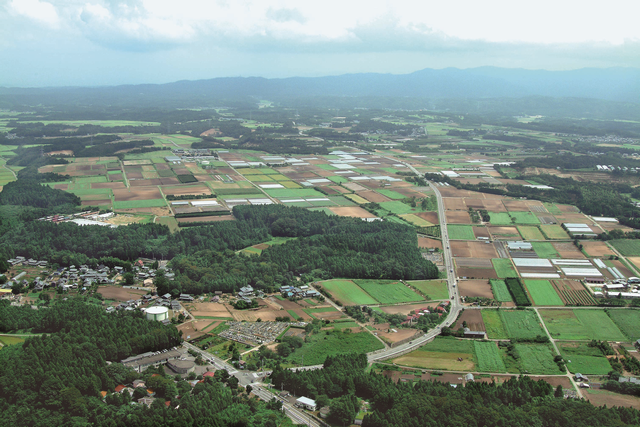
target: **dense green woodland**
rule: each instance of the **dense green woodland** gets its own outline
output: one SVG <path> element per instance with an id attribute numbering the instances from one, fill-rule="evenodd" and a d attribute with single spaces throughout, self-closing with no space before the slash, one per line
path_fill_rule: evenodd
<path id="1" fill-rule="evenodd" d="M 364 417 L 363 427 L 494 426 L 627 426 L 640 424 L 640 411 L 628 408 L 595 407 L 587 401 L 557 398 L 551 385 L 541 380 L 535 381 L 528 377 L 513 378 L 502 384 L 475 382 L 453 388 L 448 383 L 420 381 L 416 383 L 409 382 L 396 384 L 383 375 L 364 372 L 367 365 L 366 355 L 351 354 L 327 358 L 322 370 L 293 372 L 281 369 L 274 369 L 271 379 L 276 387 L 282 386 L 298 394 L 322 399 L 331 398 L 329 420 L 336 425 L 350 425 L 358 412 L 357 398 L 367 400 L 372 408 Z"/>
<path id="2" fill-rule="evenodd" d="M 163 370 L 148 369 L 141 374 L 118 363 L 106 364 L 107 360 L 115 362 L 134 354 L 173 347 L 181 342 L 180 333 L 172 326 L 146 320 L 140 314 L 118 313 L 107 314 L 102 307 L 89 305 L 78 298 L 66 301 L 58 301 L 51 307 L 42 307 L 37 311 L 27 307 L 13 307 L 4 301 L 0 301 L 0 325 L 3 329 L 28 328 L 46 334 L 26 339 L 24 344 L 5 347 L 0 350 L 0 425 L 7 426 L 157 426 L 161 425 L 234 427 L 251 426 L 275 427 L 289 422 L 273 403 L 266 404 L 239 394 L 236 378 L 220 375 L 192 387 L 187 381 L 166 377 Z M 130 385 L 137 378 L 143 379 L 148 387 L 154 389 L 157 399 L 149 408 L 143 405 L 131 405 L 132 397 L 128 394 L 108 394 L 104 402 L 99 395 L 102 390 L 112 393 L 118 384 Z M 137 399 L 146 393 L 141 389 L 135 392 L 133 398 Z M 169 408 L 163 403 L 171 400 Z"/>

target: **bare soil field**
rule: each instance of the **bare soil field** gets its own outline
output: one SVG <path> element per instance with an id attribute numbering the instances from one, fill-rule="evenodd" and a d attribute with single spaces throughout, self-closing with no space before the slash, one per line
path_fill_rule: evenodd
<path id="1" fill-rule="evenodd" d="M 320 187 L 320 188 L 324 193 L 328 195 L 332 195 L 341 194 L 333 188 L 331 187 L 326 186 L 324 187 Z M 255 184 L 259 185 L 262 183 L 257 183 Z"/>
<path id="2" fill-rule="evenodd" d="M 512 179 L 500 178 L 499 181 L 505 184 L 524 185 L 529 185 L 529 183 L 523 180 Z"/>
<path id="3" fill-rule="evenodd" d="M 127 301 L 133 299 L 139 299 L 142 295 L 146 295 L 148 291 L 132 289 L 127 289 L 117 286 L 98 286 L 98 292 L 102 295 L 104 299 L 109 299 L 119 301 Z"/>
<path id="4" fill-rule="evenodd" d="M 459 257 L 461 258 L 455 258 L 455 262 L 457 267 L 462 268 L 485 268 L 492 269 L 493 265 L 490 259 L 475 258 L 471 258 L 467 257 L 468 258 Z"/>
<path id="5" fill-rule="evenodd" d="M 508 211 L 528 211 L 530 210 L 526 202 L 517 200 L 503 200 L 503 203 Z"/>
<path id="6" fill-rule="evenodd" d="M 113 191 L 115 200 L 118 201 L 146 200 L 151 199 L 162 199 L 163 197 L 159 189 L 157 188 L 141 188 L 139 189 L 114 189 Z"/>
<path id="7" fill-rule="evenodd" d="M 129 182 L 130 187 L 146 187 L 151 186 L 155 187 L 162 184 L 162 180 L 159 178 L 152 178 L 148 179 L 135 179 L 137 180 L 130 179 Z"/>
<path id="8" fill-rule="evenodd" d="M 596 241 L 584 240 L 579 242 L 583 245 L 583 249 L 589 256 L 596 257 L 602 257 L 610 255 L 615 255 L 612 249 L 608 247 L 606 243 L 601 241 Z"/>
<path id="9" fill-rule="evenodd" d="M 443 200 L 444 204 L 446 210 L 456 210 L 467 211 L 467 208 L 462 198 L 455 197 L 453 198 L 444 198 L 443 196 Z"/>
<path id="10" fill-rule="evenodd" d="M 233 215 L 218 215 L 214 216 L 207 216 L 195 217 L 181 218 L 177 218 L 178 223 L 186 223 L 205 222 L 209 222 L 226 221 L 235 220 L 235 216 L 234 218 Z"/>
<path id="11" fill-rule="evenodd" d="M 342 184 L 342 186 L 348 189 L 359 193 L 368 191 L 368 189 L 359 184 L 351 182 L 347 183 Z"/>
<path id="12" fill-rule="evenodd" d="M 429 222 L 434 224 L 439 225 L 438 213 L 434 212 L 422 212 L 420 213 L 415 213 L 415 215 Z"/>
<path id="13" fill-rule="evenodd" d="M 381 307 L 382 311 L 388 314 L 398 314 L 407 315 L 411 312 L 419 309 L 428 307 L 431 309 L 437 306 L 437 303 L 429 303 L 423 302 L 425 303 L 414 304 L 398 305 Z"/>
<path id="14" fill-rule="evenodd" d="M 465 198 L 464 201 L 467 207 L 470 207 L 474 209 L 486 209 L 484 201 L 484 199 L 470 198 Z"/>
<path id="15" fill-rule="evenodd" d="M 483 280 L 480 279 L 476 280 L 462 280 L 458 282 L 459 289 L 460 295 L 464 296 L 473 297 L 477 297 L 494 298 L 491 286 L 488 280 Z M 465 314 L 468 311 L 476 311 L 474 310 L 465 310 Z M 478 309 L 478 315 L 480 312 Z"/>
<path id="16" fill-rule="evenodd" d="M 635 276 L 635 273 L 632 272 L 618 260 L 611 260 L 614 265 L 624 276 L 629 277 Z"/>
<path id="17" fill-rule="evenodd" d="M 556 206 L 561 212 L 572 213 L 574 212 L 578 214 L 579 210 L 576 206 L 570 205 L 566 205 L 556 204 Z"/>
<path id="18" fill-rule="evenodd" d="M 558 223 L 563 223 L 567 222 L 572 223 L 584 223 L 588 225 L 592 225 L 595 223 L 590 218 L 583 214 L 579 213 L 564 213 L 562 214 L 556 214 L 554 215 L 558 221 Z"/>
<path id="19" fill-rule="evenodd" d="M 474 185 L 479 184 L 487 182 L 486 181 L 480 178 L 454 178 L 459 182 L 465 184 L 470 184 Z"/>
<path id="20" fill-rule="evenodd" d="M 562 258 L 577 259 L 586 259 L 585 255 L 571 242 L 556 242 L 552 244 L 553 246 Z"/>
<path id="21" fill-rule="evenodd" d="M 640 257 L 627 257 L 627 260 L 631 262 L 637 269 L 640 269 Z"/>
<path id="22" fill-rule="evenodd" d="M 173 187 L 165 186 L 161 187 L 163 193 L 167 195 L 200 195 L 204 194 L 208 195 L 212 193 L 206 185 L 192 185 L 194 186 L 177 187 Z"/>
<path id="23" fill-rule="evenodd" d="M 367 191 L 361 191 L 357 193 L 358 195 L 371 202 L 379 203 L 381 202 L 390 201 L 391 199 L 381 194 L 374 191 L 369 190 Z"/>
<path id="24" fill-rule="evenodd" d="M 333 185 L 328 187 L 324 187 L 322 188 L 327 188 L 337 192 L 338 193 L 342 194 L 351 193 L 351 191 L 338 185 Z"/>
<path id="25" fill-rule="evenodd" d="M 485 228 L 487 228 L 492 236 L 508 236 L 509 240 L 521 240 L 520 235 L 516 227 L 512 226 L 489 226 Z"/>
<path id="26" fill-rule="evenodd" d="M 418 247 L 425 248 L 437 248 L 442 250 L 442 242 L 439 240 L 423 237 L 418 237 Z"/>
<path id="27" fill-rule="evenodd" d="M 111 200 L 109 199 L 97 199 L 93 200 L 82 200 L 81 203 L 82 206 L 94 206 L 111 205 Z"/>
<path id="28" fill-rule="evenodd" d="M 473 227 L 473 231 L 476 238 L 481 237 L 491 238 L 489 231 L 486 227 Z"/>
<path id="29" fill-rule="evenodd" d="M 498 279 L 497 275 L 494 269 L 465 268 L 456 268 L 456 275 L 460 277 L 466 277 L 480 279 Z M 476 296 L 474 295 L 467 295 L 470 296 Z M 476 295 L 479 296 L 484 296 L 482 295 Z"/>
<path id="30" fill-rule="evenodd" d="M 118 209 L 119 212 L 134 213 L 147 213 L 152 214 L 158 216 L 172 216 L 171 210 L 167 207 L 152 207 L 150 208 L 144 208 L 122 209 Z"/>
<path id="31" fill-rule="evenodd" d="M 414 336 L 418 331 L 414 329 L 407 329 L 393 328 L 387 323 L 373 325 L 378 335 L 393 343 L 399 342 L 410 338 Z M 391 329 L 394 329 L 398 332 L 387 332 Z"/>
<path id="32" fill-rule="evenodd" d="M 599 226 L 606 231 L 616 230 L 620 230 L 624 232 L 626 232 L 635 231 L 631 228 L 620 224 L 614 223 L 598 223 Z"/>
<path id="33" fill-rule="evenodd" d="M 54 187 L 54 189 L 66 191 L 68 188 L 68 184 L 55 184 Z"/>
<path id="34" fill-rule="evenodd" d="M 408 197 L 411 197 L 422 198 L 426 196 L 421 192 L 417 191 L 412 188 L 398 188 L 393 191 L 395 191 L 399 193 Z"/>
<path id="35" fill-rule="evenodd" d="M 629 407 L 640 409 L 640 398 L 635 396 L 618 394 L 601 390 L 582 390 L 583 396 L 595 406 L 602 406 L 606 405 L 610 407 L 614 406 Z"/>
<path id="36" fill-rule="evenodd" d="M 439 191 L 443 198 L 450 197 L 477 197 L 477 193 L 472 192 L 467 190 L 459 190 L 455 188 L 451 187 L 438 187 Z"/>
<path id="37" fill-rule="evenodd" d="M 458 319 L 453 329 L 457 330 L 463 326 L 463 322 L 467 321 L 466 322 L 468 327 L 473 331 L 486 331 L 481 312 L 481 310 L 475 310 L 472 309 L 468 310 L 464 310 L 461 315 Z"/>
<path id="38" fill-rule="evenodd" d="M 206 320 L 198 320 L 181 324 L 182 325 L 177 326 L 177 329 L 182 332 L 183 339 L 187 340 L 191 340 L 199 337 L 205 335 L 205 333 L 201 328 L 206 328 L 211 322 L 210 320 Z"/>
<path id="39" fill-rule="evenodd" d="M 558 219 L 551 215 L 547 213 L 541 213 L 543 214 L 536 213 L 536 216 L 541 223 L 544 224 L 558 224 Z"/>
<path id="40" fill-rule="evenodd" d="M 361 218 L 375 218 L 375 216 L 369 212 L 359 207 L 329 207 L 330 210 L 340 216 L 354 217 Z"/>
<path id="41" fill-rule="evenodd" d="M 449 210 L 445 212 L 446 218 L 448 223 L 455 224 L 472 224 L 471 219 L 467 211 L 453 211 Z"/>
<path id="42" fill-rule="evenodd" d="M 484 202 L 485 207 L 488 211 L 495 212 L 506 212 L 507 210 L 503 203 L 501 199 L 485 199 Z"/>
<path id="43" fill-rule="evenodd" d="M 231 315 L 225 304 L 209 302 L 204 302 L 202 303 L 185 304 L 185 307 L 192 315 L 198 317 L 202 316 L 211 317 L 230 317 Z"/>
<path id="44" fill-rule="evenodd" d="M 105 188 L 118 189 L 122 189 L 126 188 L 123 182 L 109 182 L 105 183 L 91 183 L 91 188 L 94 189 L 101 189 Z"/>
<path id="45" fill-rule="evenodd" d="M 474 241 L 451 241 L 450 244 L 453 256 L 457 257 L 474 258 L 498 258 L 498 255 L 493 245 L 482 242 Z"/>
<path id="46" fill-rule="evenodd" d="M 121 173 L 117 173 L 119 174 L 109 174 L 107 177 L 110 182 L 119 181 L 123 180 L 123 174 Z"/>

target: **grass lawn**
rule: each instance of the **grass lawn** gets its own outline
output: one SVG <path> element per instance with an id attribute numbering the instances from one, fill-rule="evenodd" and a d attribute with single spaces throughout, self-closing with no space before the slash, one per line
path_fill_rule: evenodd
<path id="1" fill-rule="evenodd" d="M 440 280 L 420 280 L 418 281 L 408 281 L 409 284 L 423 293 L 429 299 L 434 300 L 445 299 L 449 299 L 449 295 L 446 281 Z"/>
<path id="2" fill-rule="evenodd" d="M 520 368 L 522 373 L 537 374 L 557 374 L 561 373 L 557 365 L 553 360 L 555 355 L 549 344 L 540 344 L 516 343 L 515 347 L 520 356 Z"/>
<path id="3" fill-rule="evenodd" d="M 509 212 L 510 217 L 516 220 L 513 222 L 516 224 L 540 224 L 539 220 L 533 213 L 529 212 Z"/>
<path id="4" fill-rule="evenodd" d="M 498 212 L 500 213 L 493 212 L 489 212 L 490 218 L 490 223 L 493 225 L 512 225 L 513 223 L 508 213 L 504 212 Z"/>
<path id="5" fill-rule="evenodd" d="M 554 339 L 569 340 L 588 340 L 593 339 L 615 341 L 624 341 L 628 340 L 603 309 L 578 309 L 572 310 L 568 309 L 566 310 L 541 310 L 539 311 L 549 332 Z"/>
<path id="6" fill-rule="evenodd" d="M 481 372 L 506 372 L 506 368 L 502 359 L 501 354 L 495 342 L 490 342 L 474 341 L 474 348 L 477 360 L 477 370 Z"/>
<path id="7" fill-rule="evenodd" d="M 497 258 L 499 259 L 492 259 L 492 262 L 497 275 L 499 278 L 503 278 L 518 277 L 517 272 L 516 272 L 510 259 L 503 259 Z"/>
<path id="8" fill-rule="evenodd" d="M 360 280 L 353 280 L 353 282 L 359 286 L 375 299 L 382 304 L 390 304 L 406 302 L 424 301 L 424 299 L 410 288 L 397 281 L 387 280 L 373 280 L 364 279 Z"/>
<path id="9" fill-rule="evenodd" d="M 306 343 L 300 348 L 295 350 L 286 360 L 287 362 L 301 365 L 304 355 L 304 366 L 323 364 L 327 356 L 353 352 L 364 353 L 371 352 L 382 348 L 385 346 L 369 332 L 356 333 L 352 333 L 348 331 L 336 331 L 324 331 L 320 333 L 309 336 Z"/>
<path id="10" fill-rule="evenodd" d="M 22 343 L 26 340 L 23 337 L 0 335 L 0 342 L 7 346 L 9 345 L 13 345 Z"/>
<path id="11" fill-rule="evenodd" d="M 559 254 L 550 242 L 531 242 L 533 248 L 537 255 L 541 258 L 560 258 Z"/>
<path id="12" fill-rule="evenodd" d="M 554 240 L 569 239 L 568 235 L 560 225 L 539 225 L 540 229 L 549 240 Z"/>
<path id="13" fill-rule="evenodd" d="M 640 241 L 631 239 L 618 239 L 616 240 L 610 240 L 608 243 L 611 245 L 623 255 L 626 256 L 640 256 Z"/>
<path id="14" fill-rule="evenodd" d="M 116 209 L 129 209 L 133 208 L 154 207 L 162 207 L 166 206 L 166 201 L 163 199 L 149 199 L 147 200 L 138 200 L 126 201 L 114 202 L 113 206 L 115 210 Z"/>
<path id="15" fill-rule="evenodd" d="M 608 315 L 624 334 L 631 340 L 635 341 L 640 339 L 640 310 L 609 310 Z"/>
<path id="16" fill-rule="evenodd" d="M 378 189 L 377 192 L 388 197 L 393 200 L 401 200 L 406 198 L 408 197 L 404 195 L 399 193 L 392 190 L 384 189 Z"/>
<path id="17" fill-rule="evenodd" d="M 472 226 L 468 225 L 452 225 L 448 224 L 447 227 L 448 234 L 450 239 L 455 240 L 476 240 L 473 230 Z"/>
<path id="18" fill-rule="evenodd" d="M 551 284 L 548 280 L 532 280 L 526 279 L 524 282 L 532 298 L 535 305 L 552 306 L 562 306 L 564 305 L 561 299 Z"/>
<path id="19" fill-rule="evenodd" d="M 534 338 L 539 335 L 545 336 L 546 334 L 540 325 L 538 317 L 534 311 L 530 310 L 500 310 L 500 315 L 502 319 L 508 338 Z"/>
<path id="20" fill-rule="evenodd" d="M 491 339 L 507 339 L 508 337 L 505 327 L 500 314 L 499 310 L 491 309 L 487 309 L 485 310 L 481 310 L 482 317 L 484 322 L 488 338 Z"/>
<path id="21" fill-rule="evenodd" d="M 378 304 L 378 302 L 361 288 L 352 281 L 348 280 L 328 280 L 330 281 L 320 282 L 321 286 L 331 294 L 333 299 L 340 301 L 344 305 L 363 305 Z"/>
<path id="22" fill-rule="evenodd" d="M 389 201 L 387 202 L 382 202 L 378 204 L 383 208 L 390 212 L 398 215 L 411 213 L 418 212 L 422 212 L 421 208 L 413 208 L 409 205 L 398 201 Z"/>
<path id="23" fill-rule="evenodd" d="M 513 301 L 512 298 L 504 281 L 502 280 L 491 279 L 490 281 L 495 300 L 502 302 L 509 302 Z"/>
<path id="24" fill-rule="evenodd" d="M 528 240 L 545 240 L 545 238 L 538 227 L 532 226 L 517 226 L 518 230 L 523 238 L 523 239 Z"/>
<path id="25" fill-rule="evenodd" d="M 471 371 L 475 369 L 474 354 L 474 345 L 472 340 L 460 340 L 450 337 L 436 337 L 435 340 L 414 351 L 400 357 L 392 360 L 395 364 L 435 369 L 463 371 Z M 464 359 L 460 362 L 458 358 Z"/>

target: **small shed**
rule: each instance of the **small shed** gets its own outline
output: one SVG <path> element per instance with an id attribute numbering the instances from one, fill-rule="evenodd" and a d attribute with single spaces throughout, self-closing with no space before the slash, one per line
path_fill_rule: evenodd
<path id="1" fill-rule="evenodd" d="M 313 400 L 305 397 L 301 397 L 296 400 L 296 406 L 313 411 L 315 411 L 316 407 L 316 402 Z"/>

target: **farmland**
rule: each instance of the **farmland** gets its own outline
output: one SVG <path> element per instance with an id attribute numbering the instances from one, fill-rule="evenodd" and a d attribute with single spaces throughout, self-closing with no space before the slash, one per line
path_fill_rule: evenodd
<path id="1" fill-rule="evenodd" d="M 488 338 L 493 339 L 509 339 L 499 310 L 491 309 L 485 309 L 481 311 L 483 320 L 486 330 Z"/>
<path id="2" fill-rule="evenodd" d="M 543 224 L 539 225 L 540 229 L 549 240 L 556 240 L 569 239 L 568 235 L 560 225 Z"/>
<path id="3" fill-rule="evenodd" d="M 528 240 L 545 240 L 545 238 L 537 227 L 533 226 L 518 226 L 517 228 L 523 239 Z"/>
<path id="4" fill-rule="evenodd" d="M 488 342 L 474 341 L 474 348 L 477 360 L 477 370 L 483 372 L 506 372 L 506 368 L 504 364 L 499 350 L 495 342 Z"/>
<path id="5" fill-rule="evenodd" d="M 560 306 L 564 305 L 554 288 L 548 280 L 524 280 L 525 284 L 532 298 L 535 305 L 552 306 Z"/>
<path id="6" fill-rule="evenodd" d="M 569 340 L 586 340 L 591 339 L 602 340 L 625 341 L 626 337 L 607 315 L 606 311 L 594 309 L 580 309 L 568 310 L 541 310 L 539 311 L 549 332 L 554 339 Z"/>
<path id="7" fill-rule="evenodd" d="M 496 300 L 502 302 L 509 302 L 513 301 L 511 296 L 505 283 L 504 280 L 500 280 L 492 279 L 490 281 L 495 301 Z"/>
<path id="8" fill-rule="evenodd" d="M 333 356 L 338 354 L 354 352 L 363 353 L 371 352 L 383 348 L 383 344 L 371 334 L 367 332 L 354 333 L 347 331 L 328 330 L 321 333 L 312 335 L 307 338 L 307 342 L 288 357 L 285 362 L 301 365 L 304 357 L 304 366 L 323 364 L 327 356 Z"/>
<path id="9" fill-rule="evenodd" d="M 420 348 L 400 357 L 393 359 L 394 363 L 401 365 L 413 366 L 421 368 L 426 368 L 446 370 L 467 371 L 474 370 L 475 366 L 474 359 L 474 345 L 472 341 L 457 340 L 449 337 L 436 337 L 436 339 Z"/>
<path id="10" fill-rule="evenodd" d="M 381 304 L 393 304 L 397 303 L 421 301 L 424 299 L 408 287 L 397 281 L 383 280 L 354 280 L 353 282 L 362 288 L 367 293 Z"/>
<path id="11" fill-rule="evenodd" d="M 449 238 L 453 240 L 475 240 L 475 237 L 472 226 L 464 225 L 450 225 L 450 223 L 447 227 Z"/>
<path id="12" fill-rule="evenodd" d="M 499 310 L 500 315 L 506 332 L 509 338 L 520 339 L 531 339 L 535 338 L 539 335 L 544 336 L 545 332 L 540 325 L 539 320 L 535 312 L 531 310 Z"/>
<path id="13" fill-rule="evenodd" d="M 522 373 L 537 374 L 558 374 L 562 372 L 554 361 L 554 354 L 550 345 L 540 344 L 517 343 L 515 346 L 516 350 L 520 356 L 519 365 Z"/>
<path id="14" fill-rule="evenodd" d="M 629 339 L 634 341 L 640 338 L 640 310 L 609 310 L 608 315 L 619 328 Z"/>
<path id="15" fill-rule="evenodd" d="M 521 306 L 530 306 L 531 303 L 520 279 L 518 278 L 508 278 L 504 281 L 516 305 Z"/>
<path id="16" fill-rule="evenodd" d="M 612 240 L 608 242 L 611 245 L 623 255 L 626 256 L 640 256 L 640 241 L 636 240 L 626 239 L 620 239 L 616 240 Z"/>
<path id="17" fill-rule="evenodd" d="M 514 278 L 518 277 L 517 273 L 514 268 L 512 263 L 510 259 L 505 259 L 495 258 L 497 259 L 492 259 L 492 263 L 497 274 L 498 278 Z"/>
<path id="18" fill-rule="evenodd" d="M 559 343 L 559 348 L 569 370 L 573 373 L 580 373 L 590 375 L 605 375 L 612 369 L 608 360 L 597 347 L 588 347 L 586 343 L 578 343 L 573 342 L 569 343 Z"/>
<path id="19" fill-rule="evenodd" d="M 435 300 L 444 299 L 448 299 L 449 295 L 447 285 L 445 281 L 437 280 L 424 280 L 420 281 L 408 281 L 409 284 L 420 291 L 430 299 Z"/>
<path id="20" fill-rule="evenodd" d="M 348 280 L 331 280 L 320 283 L 323 288 L 332 295 L 333 298 L 339 301 L 344 305 L 366 305 L 377 304 L 378 302 L 352 281 Z"/>
<path id="21" fill-rule="evenodd" d="M 551 243 L 545 242 L 532 242 L 533 249 L 540 258 L 560 258 L 560 256 L 556 250 Z"/>

